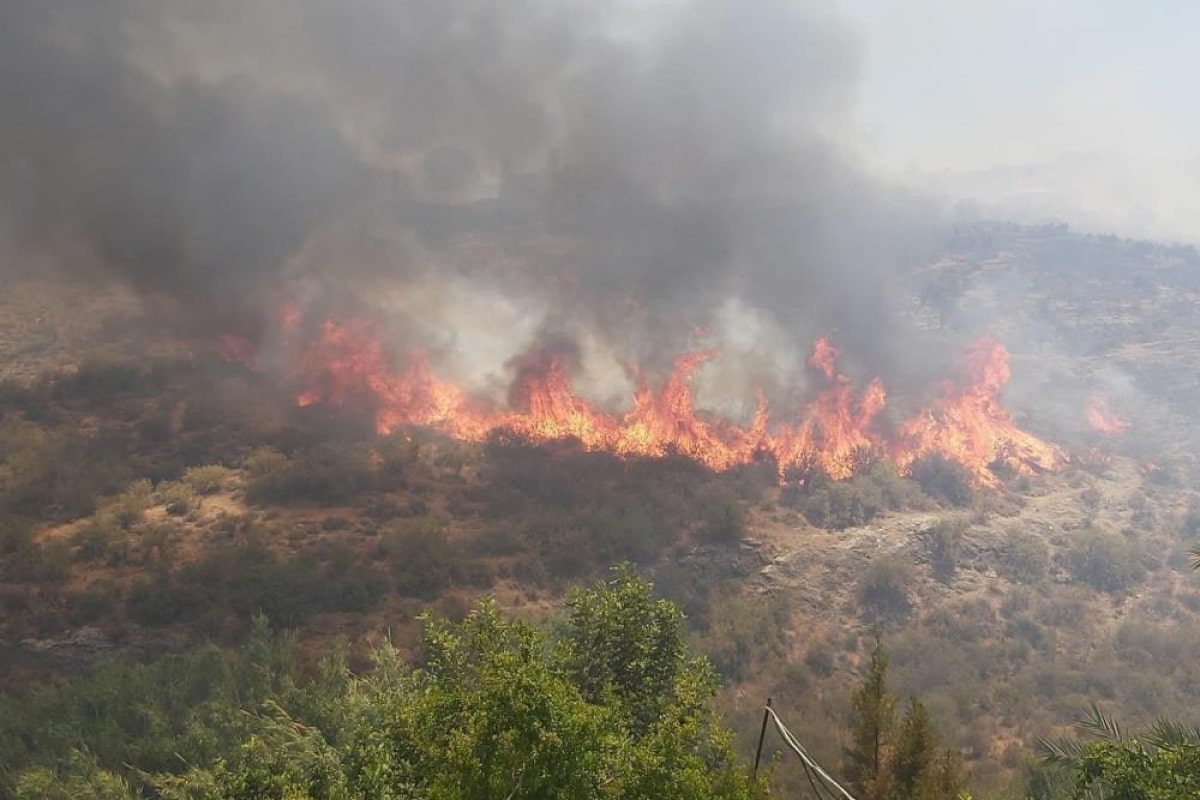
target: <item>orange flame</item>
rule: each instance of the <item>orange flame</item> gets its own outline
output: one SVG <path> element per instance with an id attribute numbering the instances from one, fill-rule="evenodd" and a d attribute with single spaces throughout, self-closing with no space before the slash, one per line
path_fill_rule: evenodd
<path id="1" fill-rule="evenodd" d="M 966 466 L 981 483 L 995 483 L 993 465 L 1003 465 L 1013 472 L 1023 474 L 1036 470 L 1049 471 L 1060 467 L 1064 456 L 1056 448 L 1017 428 L 999 402 L 1000 393 L 1011 377 L 1008 351 L 992 338 L 985 338 L 967 347 L 963 360 L 963 383 L 944 382 L 937 402 L 923 410 L 901 428 L 900 443 L 896 451 L 896 459 L 903 467 L 927 453 L 939 453 Z"/>
<path id="2" fill-rule="evenodd" d="M 886 406 L 886 392 L 878 378 L 856 393 L 852 380 L 837 370 L 838 351 L 825 338 L 817 341 L 809 364 L 828 384 L 791 423 L 771 427 L 767 402 L 760 396 L 753 422 L 747 427 L 702 418 L 696 411 L 692 379 L 718 352 L 698 351 L 677 358 L 672 372 L 656 390 L 640 377 L 630 410 L 621 416 L 603 411 L 576 394 L 571 385 L 568 359 L 562 354 L 534 352 L 520 360 L 506 410 L 492 409 L 470 399 L 459 386 L 437 379 L 421 352 L 412 352 L 399 364 L 389 359 L 377 334 L 367 323 L 327 320 L 317 328 L 314 341 L 298 345 L 299 321 L 289 313 L 284 328 L 291 345 L 294 380 L 302 387 L 297 403 L 374 408 L 376 429 L 385 435 L 403 426 L 431 427 L 461 440 L 480 441 L 501 430 L 538 442 L 575 438 L 586 450 L 603 450 L 623 456 L 656 457 L 679 452 L 715 470 L 727 470 L 763 455 L 773 457 L 781 473 L 795 465 L 817 465 L 836 480 L 853 476 L 867 453 L 890 455 L 902 470 L 924 454 L 937 452 L 965 465 L 980 483 L 996 483 L 992 468 L 999 463 L 1018 473 L 1058 468 L 1062 459 L 1056 448 L 1017 428 L 998 401 L 1009 376 L 1008 353 L 999 343 L 986 338 L 967 349 L 963 381 L 944 383 L 937 401 L 898 428 L 899 435 L 887 439 L 878 424 Z"/>
<path id="3" fill-rule="evenodd" d="M 1086 410 L 1086 417 L 1089 424 L 1095 431 L 1107 436 L 1120 436 L 1127 432 L 1130 426 L 1129 421 L 1111 411 L 1105 398 L 1099 394 L 1090 397 Z"/>

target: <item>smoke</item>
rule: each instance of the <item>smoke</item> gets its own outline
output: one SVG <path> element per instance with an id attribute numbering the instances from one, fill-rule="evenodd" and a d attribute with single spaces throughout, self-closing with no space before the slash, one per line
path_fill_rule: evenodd
<path id="1" fill-rule="evenodd" d="M 619 365 L 663 366 L 704 327 L 745 355 L 726 372 L 740 381 L 754 370 L 799 372 L 806 346 L 829 332 L 862 368 L 898 378 L 919 369 L 910 337 L 893 319 L 891 298 L 926 244 L 925 205 L 873 182 L 857 165 L 851 146 L 860 54 L 855 32 L 822 0 L 685 0 L 648 4 L 560 0 L 222 0 L 196 4 L 179 0 L 11 0 L 0 11 L 0 222 L 14 237 L 45 247 L 84 240 L 103 265 L 144 290 L 184 297 L 199 320 L 254 319 L 286 278 L 333 293 L 354 293 L 396 318 L 396 336 L 433 347 L 452 369 L 494 386 L 498 369 L 538 338 L 570 336 L 599 375 L 625 374 Z"/>

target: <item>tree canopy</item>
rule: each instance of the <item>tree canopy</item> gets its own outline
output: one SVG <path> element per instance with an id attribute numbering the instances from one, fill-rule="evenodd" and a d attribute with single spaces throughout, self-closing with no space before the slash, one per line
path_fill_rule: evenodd
<path id="1" fill-rule="evenodd" d="M 133 741 L 99 759 L 86 739 L 76 741 L 64 758 L 26 768 L 17 775 L 10 791 L 15 798 L 54 797 L 114 800 L 152 795 L 171 800 L 329 800 L 424 798 L 440 800 L 630 798 L 697 800 L 750 798 L 758 793 L 711 708 L 718 682 L 706 661 L 689 657 L 683 642 L 682 615 L 673 604 L 655 600 L 649 585 L 622 568 L 598 586 L 575 593 L 556 641 L 528 623 L 507 620 L 492 601 L 482 601 L 459 623 L 428 619 L 421 666 L 409 667 L 389 644 L 377 650 L 374 667 L 364 675 L 350 674 L 344 659 L 328 659 L 319 677 L 303 686 L 259 672 L 266 684 L 245 697 L 257 701 L 253 708 L 214 700 L 203 718 L 192 718 L 192 738 L 173 741 L 210 743 L 178 754 L 174 763 L 186 769 L 164 769 L 162 759 L 128 760 Z M 243 733 L 233 746 L 221 747 L 231 730 Z"/>

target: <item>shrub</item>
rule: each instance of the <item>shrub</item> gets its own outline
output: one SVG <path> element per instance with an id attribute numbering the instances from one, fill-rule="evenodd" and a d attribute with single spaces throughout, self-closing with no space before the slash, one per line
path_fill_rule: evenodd
<path id="1" fill-rule="evenodd" d="M 1048 545 L 1039 537 L 1014 526 L 1007 531 L 1001 550 L 1000 560 L 998 564 L 998 571 L 1009 579 L 1022 584 L 1036 584 L 1045 579 L 1049 566 L 1050 558 Z"/>
<path id="2" fill-rule="evenodd" d="M 742 595 L 732 590 L 725 590 L 715 597 L 710 604 L 708 626 L 701 640 L 702 648 L 722 677 L 732 682 L 743 681 L 751 674 L 755 665 L 782 658 L 786 653 L 786 644 L 782 631 L 787 629 L 791 610 L 782 597 L 759 597 Z"/>
<path id="3" fill-rule="evenodd" d="M 323 506 L 336 506 L 348 503 L 361 493 L 376 487 L 376 478 L 369 453 L 364 447 L 330 443 L 306 448 L 290 459 L 270 450 L 258 450 L 248 458 L 246 464 L 249 475 L 247 497 L 252 503 L 313 503 Z"/>
<path id="4" fill-rule="evenodd" d="M 834 673 L 836 666 L 836 653 L 828 641 L 822 639 L 815 642 L 810 645 L 804 657 L 804 663 L 815 675 L 821 678 L 827 678 Z"/>
<path id="5" fill-rule="evenodd" d="M 701 518 L 697 536 L 703 541 L 720 544 L 735 544 L 744 536 L 746 521 L 745 509 L 730 491 L 707 493 L 702 500 L 700 512 Z"/>
<path id="6" fill-rule="evenodd" d="M 945 520 L 938 523 L 928 531 L 928 540 L 931 564 L 935 577 L 944 582 L 948 582 L 955 574 L 961 546 L 961 538 L 967 524 L 959 520 Z"/>
<path id="7" fill-rule="evenodd" d="M 837 530 L 864 525 L 873 520 L 885 505 L 883 494 L 879 488 L 867 478 L 855 478 L 844 482 L 832 482 L 818 488 L 811 489 L 792 487 L 785 491 L 783 501 L 801 512 L 809 523 L 816 527 Z"/>
<path id="8" fill-rule="evenodd" d="M 71 535 L 71 544 L 76 548 L 75 555 L 81 561 L 92 562 L 106 559 L 115 564 L 125 561 L 127 547 L 126 534 L 115 518 L 109 515 L 100 515 L 90 520 Z"/>
<path id="9" fill-rule="evenodd" d="M 145 511 L 153 504 L 153 489 L 149 480 L 143 479 L 134 482 L 117 498 L 110 510 L 114 520 L 124 529 L 128 529 L 142 520 Z"/>
<path id="10" fill-rule="evenodd" d="M 1067 558 L 1074 578 L 1102 591 L 1115 593 L 1129 589 L 1141 579 L 1145 571 L 1138 548 L 1123 537 L 1097 528 L 1088 528 L 1077 533 L 1067 551 Z"/>
<path id="11" fill-rule="evenodd" d="M 908 614 L 911 608 L 908 592 L 913 579 L 913 571 L 910 565 L 892 556 L 878 556 L 868 567 L 860 579 L 858 589 L 859 602 L 872 618 L 882 619 L 902 617 Z"/>
<path id="12" fill-rule="evenodd" d="M 404 488 L 407 484 L 408 476 L 420 465 L 421 449 L 419 444 L 406 434 L 398 432 L 381 442 L 378 448 L 380 458 L 379 477 L 381 488 L 389 490 Z"/>
<path id="13" fill-rule="evenodd" d="M 382 544 L 394 579 L 396 591 L 403 595 L 434 599 L 461 576 L 459 549 L 448 540 L 444 526 L 432 516 L 401 521 L 384 533 Z"/>
<path id="14" fill-rule="evenodd" d="M 34 521 L 28 518 L 10 514 L 0 515 L 0 564 L 4 564 L 6 557 L 23 551 L 33 545 Z"/>
<path id="15" fill-rule="evenodd" d="M 36 435 L 28 439 L 22 448 L 8 459 L 8 475 L 3 493 L 3 505 L 14 513 L 61 522 L 89 515 L 95 510 L 97 497 L 118 487 L 127 471 L 119 452 L 119 443 L 100 438 L 92 439 L 64 435 L 46 436 Z"/>
<path id="16" fill-rule="evenodd" d="M 158 502 L 164 506 L 167 513 L 176 516 L 185 516 L 191 511 L 198 506 L 198 499 L 190 487 L 184 483 L 174 482 L 166 482 L 157 487 Z"/>
<path id="17" fill-rule="evenodd" d="M 968 506 L 973 496 L 971 476 L 964 466 L 938 453 L 931 453 L 918 458 L 912 465 L 911 475 L 925 493 L 936 500 L 958 507 Z"/>
<path id="18" fill-rule="evenodd" d="M 232 618 L 248 620 L 259 612 L 285 626 L 296 625 L 314 613 L 334 611 L 364 611 L 376 601 L 381 587 L 369 576 L 358 574 L 334 554 L 327 564 L 305 554 L 284 560 L 258 541 L 256 532 L 250 530 L 245 541 L 212 549 L 200 560 L 171 575 L 164 571 L 133 586 L 127 605 L 130 618 L 142 625 L 161 625 L 190 620 Z"/>
<path id="19" fill-rule="evenodd" d="M 134 362 L 91 359 L 79 365 L 74 374 L 59 380 L 51 387 L 51 394 L 54 399 L 61 401 L 81 400 L 89 404 L 96 404 L 109 401 L 120 396 L 131 394 L 141 389 L 152 376 Z"/>
<path id="20" fill-rule="evenodd" d="M 69 606 L 69 619 L 72 625 L 83 625 L 90 624 L 116 613 L 120 606 L 121 596 L 119 587 L 110 581 L 102 580 L 94 583 L 84 591 L 72 597 Z"/>
<path id="21" fill-rule="evenodd" d="M 195 466 L 186 470 L 181 481 L 197 495 L 209 495 L 214 494 L 224 489 L 232 474 L 228 468 L 218 465 Z"/>

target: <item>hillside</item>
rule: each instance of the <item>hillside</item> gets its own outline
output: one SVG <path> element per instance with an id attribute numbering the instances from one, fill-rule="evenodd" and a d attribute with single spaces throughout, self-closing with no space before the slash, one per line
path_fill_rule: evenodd
<path id="1" fill-rule="evenodd" d="M 153 308 L 117 284 L 82 287 L 53 278 L 7 279 L 0 303 L 3 325 L 0 448 L 3 501 L 0 668 L 5 693 L 19 698 L 44 681 L 69 680 L 105 658 L 152 659 L 208 640 L 227 646 L 244 640 L 257 613 L 298 634 L 301 651 L 315 659 L 343 639 L 357 668 L 386 635 L 409 657 L 417 653 L 423 610 L 459 619 L 476 597 L 493 593 L 504 608 L 537 622 L 559 607 L 566 591 L 620 561 L 630 561 L 688 613 L 691 635 L 725 679 L 721 707 L 750 749 L 767 695 L 823 763 L 837 764 L 850 689 L 857 681 L 875 624 L 883 627 L 898 694 L 920 696 L 949 741 L 963 751 L 978 797 L 1003 797 L 1020 784 L 1035 738 L 1060 732 L 1093 700 L 1135 725 L 1165 713 L 1196 721 L 1188 701 L 1200 675 L 1200 580 L 1189 573 L 1187 553 L 1200 539 L 1193 423 L 1200 385 L 1189 370 L 1197 354 L 1200 260 L 1193 251 L 1052 230 L 983 224 L 960 230 L 895 305 L 933 341 L 957 342 L 990 332 L 1012 351 L 1013 382 L 1004 399 L 1020 424 L 1064 449 L 1061 471 L 999 476 L 996 487 L 977 487 L 950 462 L 936 461 L 910 479 L 879 459 L 843 483 L 816 476 L 781 488 L 775 466 L 761 461 L 716 474 L 682 456 L 625 459 L 562 442 L 540 445 L 497 437 L 474 445 L 409 426 L 380 437 L 367 414 L 320 405 L 303 408 L 270 376 L 224 356 L 218 339 L 173 334 Z M 1122 437 L 1089 428 L 1085 409 L 1096 394 L 1129 425 Z"/>

